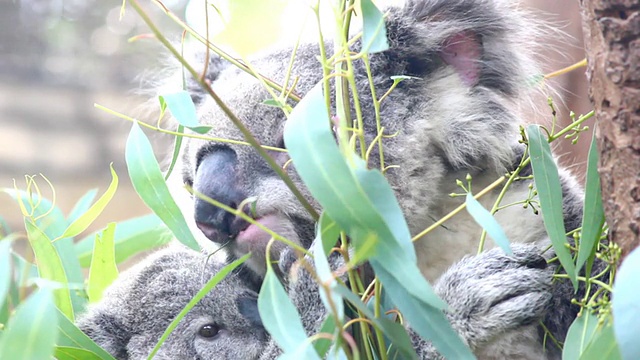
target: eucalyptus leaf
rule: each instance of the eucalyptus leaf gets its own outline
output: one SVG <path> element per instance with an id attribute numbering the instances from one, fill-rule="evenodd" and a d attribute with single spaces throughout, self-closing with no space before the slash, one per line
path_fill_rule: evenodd
<path id="1" fill-rule="evenodd" d="M 150 214 L 120 222 L 116 226 L 114 237 L 115 253 L 115 260 L 117 264 L 121 263 L 129 258 L 142 252 L 150 250 L 169 243 L 173 238 L 170 232 L 159 217 L 154 214 Z M 78 255 L 78 259 L 82 267 L 90 267 L 95 239 L 101 232 L 98 231 L 85 237 L 75 245 L 75 250 Z"/>
<path id="2" fill-rule="evenodd" d="M 175 93 L 165 94 L 159 97 L 160 102 L 165 104 L 179 124 L 187 128 L 200 134 L 206 134 L 211 128 L 211 126 L 206 126 L 199 124 L 196 108 L 189 93 L 183 90 Z"/>
<path id="3" fill-rule="evenodd" d="M 60 238 L 67 238 L 76 236 L 88 228 L 102 212 L 111 200 L 117 189 L 118 183 L 118 177 L 113 167 L 113 164 L 110 165 L 112 180 L 108 188 L 102 196 L 83 214 L 70 224 L 63 234 L 58 237 Z"/>
<path id="4" fill-rule="evenodd" d="M 615 336 L 619 344 L 621 353 L 624 359 L 640 359 L 640 343 L 639 339 L 640 329 L 640 291 L 640 275 L 640 248 L 637 248 L 627 255 L 619 269 L 615 280 L 613 292 L 615 295 L 612 300 L 612 308 L 614 320 L 613 325 L 615 332 Z"/>
<path id="5" fill-rule="evenodd" d="M 106 351 L 99 346 L 62 313 L 56 308 L 56 313 L 58 321 L 58 329 L 59 337 L 56 343 L 59 347 L 73 347 L 87 350 L 98 355 L 103 360 L 114 360 L 114 358 Z"/>
<path id="6" fill-rule="evenodd" d="M 593 339 L 581 355 L 579 360 L 600 360 L 604 359 L 609 360 L 638 360 L 637 356 L 628 357 L 626 356 L 634 354 L 625 353 L 625 357 L 622 356 L 614 335 L 614 330 L 611 321 L 605 321 L 598 329 Z M 637 342 L 637 332 L 634 340 Z"/>
<path id="7" fill-rule="evenodd" d="M 331 220 L 324 212 L 320 218 L 316 238 L 313 243 L 314 263 L 317 275 L 320 281 L 326 284 L 332 289 L 338 282 L 333 276 L 330 266 L 327 260 L 328 252 L 324 252 L 323 245 L 326 240 L 322 237 L 327 237 L 335 242 L 339 233 L 336 223 Z M 320 296 L 328 311 L 335 309 L 338 317 L 337 319 L 341 324 L 344 319 L 344 305 L 341 297 L 332 292 L 328 293 L 320 286 Z M 331 299 L 332 307 L 328 299 Z M 331 240 L 326 241 L 330 244 Z"/>
<path id="8" fill-rule="evenodd" d="M 12 273 L 10 263 L 11 253 L 11 249 L 12 241 L 9 239 L 0 239 L 0 308 L 4 304 L 11 286 L 12 278 Z"/>
<path id="9" fill-rule="evenodd" d="M 567 242 L 566 232 L 564 224 L 563 207 L 563 197 L 557 167 L 553 158 L 549 144 L 543 135 L 538 125 L 528 125 L 526 131 L 529 143 L 529 151 L 535 184 L 538 194 L 544 224 L 553 246 L 555 252 L 576 291 L 578 286 L 576 268 L 569 250 L 566 246 Z"/>
<path id="10" fill-rule="evenodd" d="M 327 358 L 326 355 L 329 350 L 332 346 L 332 341 L 328 339 L 324 338 L 320 338 L 315 341 L 313 345 L 316 351 L 320 356 L 322 358 Z M 319 328 L 319 333 L 330 333 L 328 334 L 336 333 L 337 325 L 333 316 L 333 315 L 329 314 L 323 323 L 320 329 Z"/>
<path id="11" fill-rule="evenodd" d="M 580 316 L 575 319 L 569 329 L 564 343 L 562 357 L 563 360 L 578 360 L 592 340 L 596 332 L 598 324 L 598 317 L 584 309 Z"/>
<path id="12" fill-rule="evenodd" d="M 363 33 L 362 37 L 363 47 L 363 52 L 375 53 L 376 52 L 381 52 L 389 49 L 389 46 L 387 38 L 386 27 L 383 14 L 371 0 L 361 0 L 360 2 L 363 21 Z"/>
<path id="13" fill-rule="evenodd" d="M 258 298 L 258 307 L 261 319 L 267 331 L 285 353 L 295 353 L 297 357 L 311 360 L 320 359 L 311 343 L 308 339 L 297 311 L 288 296 L 274 271 L 271 266 L 267 266 L 267 271 Z M 302 344 L 306 344 L 303 348 L 298 348 Z"/>
<path id="14" fill-rule="evenodd" d="M 579 271 L 588 259 L 594 255 L 598 242 L 600 238 L 605 220 L 601 190 L 600 177 L 597 170 L 598 164 L 598 152 L 594 131 L 588 156 L 586 177 L 585 194 L 580 242 L 576 264 L 576 269 Z"/>
<path id="15" fill-rule="evenodd" d="M 44 197 L 38 198 L 35 193 L 31 194 L 26 191 L 11 189 L 2 189 L 16 201 L 24 206 L 26 211 L 31 214 L 36 226 L 46 235 L 48 239 L 59 239 L 52 243 L 62 263 L 68 281 L 75 283 L 82 283 L 85 279 L 75 251 L 72 238 L 59 238 L 69 224 L 62 211 L 50 201 Z M 86 298 L 82 291 L 71 292 L 71 298 L 74 312 L 81 312 L 86 305 Z"/>
<path id="16" fill-rule="evenodd" d="M 5 359 L 51 359 L 54 351 L 54 346 L 58 337 L 56 309 L 51 290 L 46 288 L 42 288 L 37 290 L 18 306 L 6 329 L 0 338 L 0 358 Z"/>
<path id="17" fill-rule="evenodd" d="M 55 347 L 54 355 L 55 359 L 60 360 L 102 360 L 104 359 L 91 351 L 79 348 L 59 346 Z"/>
<path id="18" fill-rule="evenodd" d="M 195 250 L 200 250 L 199 246 L 189 229 L 182 213 L 171 196 L 149 141 L 138 124 L 133 123 L 127 142 L 125 154 L 128 171 L 135 190 L 148 207 L 164 222 L 180 242 Z"/>
<path id="19" fill-rule="evenodd" d="M 512 254 L 509 241 L 504 231 L 500 225 L 490 212 L 483 207 L 473 196 L 469 191 L 466 196 L 466 209 L 472 217 L 488 234 L 501 249 L 507 254 Z"/>
<path id="20" fill-rule="evenodd" d="M 183 137 L 177 134 L 174 139 L 174 147 L 170 163 L 164 177 L 165 181 L 168 180 L 174 168 L 177 161 L 179 155 Z M 180 134 L 184 133 L 184 125 L 178 125 L 176 132 Z"/>
<path id="21" fill-rule="evenodd" d="M 87 212 L 96 196 L 98 191 L 97 189 L 92 189 L 83 195 L 76 203 L 71 211 L 67 217 L 67 222 L 71 223 L 78 219 L 81 215 Z"/>
<path id="22" fill-rule="evenodd" d="M 87 294 L 91 303 L 98 302 L 102 297 L 104 291 L 118 276 L 118 269 L 116 264 L 114 238 L 116 224 L 112 222 L 103 230 L 101 235 L 96 235 L 92 259 L 89 274 L 87 288 Z"/>
<path id="23" fill-rule="evenodd" d="M 74 310 L 71 301 L 71 295 L 68 287 L 68 281 L 61 261 L 55 248 L 47 235 L 38 228 L 29 219 L 25 219 L 25 225 L 29 242 L 34 253 L 37 264 L 40 277 L 60 284 L 60 288 L 53 290 L 54 298 L 56 307 L 70 319 L 74 320 Z"/>

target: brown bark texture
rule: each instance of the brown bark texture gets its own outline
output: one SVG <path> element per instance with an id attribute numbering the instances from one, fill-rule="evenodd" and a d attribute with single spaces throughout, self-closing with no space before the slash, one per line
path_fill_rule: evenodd
<path id="1" fill-rule="evenodd" d="M 597 122 L 596 134 L 600 155 L 599 171 L 601 179 L 605 216 L 610 227 L 610 239 L 622 247 L 623 256 L 640 244 L 640 0 L 581 0 L 583 21 L 588 64 L 587 75 L 590 85 L 589 95 L 594 106 Z"/>

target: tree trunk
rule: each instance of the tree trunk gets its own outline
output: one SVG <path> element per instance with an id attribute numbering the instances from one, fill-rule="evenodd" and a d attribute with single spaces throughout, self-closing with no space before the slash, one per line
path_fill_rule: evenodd
<path id="1" fill-rule="evenodd" d="M 597 124 L 596 134 L 600 155 L 599 172 L 601 178 L 605 215 L 610 228 L 609 233 L 610 239 L 621 246 L 624 256 L 640 244 L 640 2 L 636 0 L 581 0 L 585 41 L 588 63 L 587 75 L 590 83 L 589 94 L 595 109 Z"/>

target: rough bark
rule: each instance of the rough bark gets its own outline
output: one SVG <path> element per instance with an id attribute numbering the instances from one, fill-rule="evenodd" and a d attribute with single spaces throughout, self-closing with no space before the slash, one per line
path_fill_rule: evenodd
<path id="1" fill-rule="evenodd" d="M 583 22 L 588 63 L 587 75 L 590 83 L 589 93 L 595 109 L 597 121 L 596 135 L 600 153 L 599 171 L 601 179 L 606 219 L 610 227 L 610 239 L 621 246 L 623 250 L 623 256 L 640 244 L 640 2 L 636 0 L 581 0 L 583 15 Z"/>

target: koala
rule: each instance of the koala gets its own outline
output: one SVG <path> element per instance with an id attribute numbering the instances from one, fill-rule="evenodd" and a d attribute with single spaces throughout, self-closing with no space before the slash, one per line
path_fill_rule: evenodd
<path id="1" fill-rule="evenodd" d="M 106 291 L 101 301 L 91 306 L 78 320 L 78 327 L 117 359 L 146 359 L 165 330 L 182 309 L 197 293 L 208 279 L 217 273 L 223 264 L 208 262 L 207 256 L 177 244 L 157 252 L 120 276 Z M 472 349 L 484 349 L 500 334 L 504 341 L 504 334 L 535 322 L 545 310 L 551 299 L 551 293 L 538 290 L 552 287 L 546 261 L 527 245 L 515 245 L 513 256 L 507 256 L 499 249 L 493 249 L 474 257 L 465 257 L 446 272 L 435 285 L 435 292 L 451 306 L 447 315 L 454 328 Z M 221 282 L 186 315 L 160 349 L 155 359 L 250 359 L 273 360 L 282 354 L 275 341 L 269 339 L 258 314 L 255 293 L 247 287 L 236 272 L 230 274 Z M 319 291 L 314 279 L 302 270 L 290 288 L 295 305 L 304 312 L 305 325 L 310 332 L 322 322 L 322 309 Z M 487 354 L 482 358 L 527 358 L 533 354 L 542 359 L 541 348 L 517 346 Z M 430 343 L 409 331 L 420 359 L 442 359 L 436 350 Z M 287 274 L 292 263 L 291 249 L 286 249 L 279 264 Z M 341 256 L 330 256 L 333 267 L 341 266 Z"/>
<path id="2" fill-rule="evenodd" d="M 392 76 L 403 75 L 412 77 L 400 83 L 381 104 L 381 124 L 387 134 L 396 134 L 383 141 L 385 164 L 390 165 L 385 174 L 398 200 L 413 236 L 464 202 L 447 194 L 460 191 L 455 181 L 472 175 L 474 189 L 480 189 L 517 167 L 524 152 L 519 140 L 518 125 L 526 119 L 535 91 L 530 81 L 540 74 L 535 59 L 538 36 L 545 28 L 508 0 L 413 0 L 403 6 L 387 8 L 385 22 L 390 49 L 368 56 L 377 95 L 385 93 L 393 84 Z M 254 149 L 248 146 L 185 137 L 178 162 L 180 174 L 169 179 L 176 196 L 182 198 L 182 211 L 190 218 L 203 246 L 224 245 L 230 260 L 252 252 L 243 280 L 257 289 L 266 271 L 266 246 L 271 236 L 242 219 L 184 191 L 183 184 L 236 210 L 248 198 L 255 199 L 254 206 L 241 209 L 258 222 L 297 244 L 309 248 L 314 238 L 315 222 L 285 184 Z M 482 228 L 467 214 L 460 214 L 415 243 L 419 268 L 424 276 L 444 290 L 456 288 L 456 297 L 445 296 L 446 300 L 468 305 L 454 319 L 481 303 L 498 324 L 502 301 L 486 301 L 496 296 L 495 289 L 514 296 L 524 304 L 520 327 L 488 327 L 496 331 L 475 344 L 474 335 L 462 335 L 478 354 L 495 354 L 496 358 L 557 358 L 561 353 L 551 345 L 543 352 L 543 332 L 529 315 L 535 314 L 560 342 L 579 308 L 571 303 L 573 288 L 566 282 L 537 281 L 524 292 L 518 291 L 525 269 L 551 277 L 547 269 L 509 266 L 495 262 L 488 268 L 482 264 L 487 255 L 479 254 L 475 260 L 464 257 L 476 253 Z M 260 144 L 284 149 L 283 132 L 286 118 L 280 109 L 262 103 L 271 97 L 256 78 L 212 55 L 206 76 L 212 89 L 253 134 Z M 525 244 L 530 257 L 538 257 L 550 243 L 540 216 L 518 205 L 499 211 L 495 216 L 514 245 Z M 188 85 L 201 123 L 212 126 L 211 136 L 242 141 L 243 136 L 217 104 L 192 81 Z M 292 68 L 292 78 L 297 77 L 295 92 L 302 96 L 323 79 L 317 42 L 298 45 Z M 283 83 L 292 48 L 278 48 L 249 59 L 254 69 L 277 83 Z M 354 72 L 364 120 L 364 136 L 369 144 L 377 135 L 373 104 L 364 64 L 354 60 Z M 580 227 L 583 191 L 568 172 L 561 171 L 566 230 Z M 315 323 L 322 310 L 322 304 L 311 301 L 307 291 L 289 293 L 299 309 L 315 314 L 302 322 Z M 527 198 L 529 182 L 519 181 L 511 186 L 502 203 L 507 204 Z M 316 210 L 321 210 L 297 174 L 294 164 L 288 164 L 284 170 Z M 474 288 L 457 289 L 455 281 L 465 274 L 473 274 L 481 268 L 487 269 L 486 276 L 474 279 Z M 487 323 L 480 314 L 467 330 L 469 334 L 480 334 Z M 270 259 L 277 259 L 288 251 L 284 244 L 277 242 L 271 248 Z M 283 167 L 289 158 L 286 153 L 266 150 L 277 164 Z M 480 200 L 485 207 L 491 207 L 499 194 L 497 189 Z M 369 168 L 380 168 L 378 150 L 374 148 L 368 164 Z M 525 168 L 520 174 L 531 175 L 531 168 Z M 544 256 L 549 259 L 555 255 L 548 250 Z M 504 341 L 492 342 L 500 333 Z M 353 47 L 357 50 L 361 45 L 358 39 Z M 527 308 L 545 310 L 527 312 Z"/>
<path id="3" fill-rule="evenodd" d="M 123 273 L 105 292 L 102 300 L 90 306 L 77 321 L 79 328 L 118 360 L 146 359 L 170 323 L 205 284 L 212 277 L 222 268 L 222 264 L 209 261 L 206 255 L 178 245 L 173 245 L 151 255 L 139 264 Z M 257 294 L 240 281 L 238 272 L 232 272 L 201 300 L 182 320 L 161 347 L 154 359 L 258 359 L 267 343 L 268 335 L 262 325 L 257 309 Z"/>

